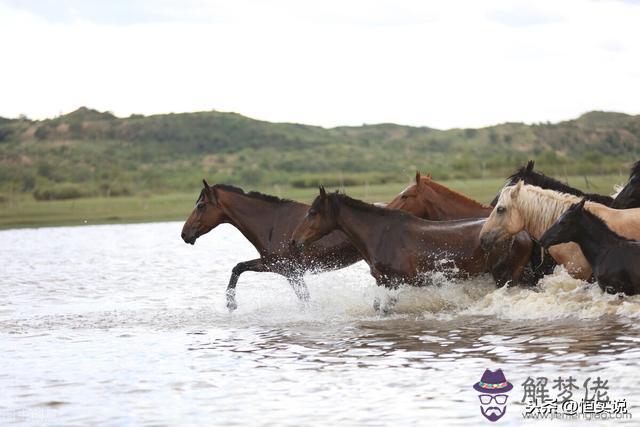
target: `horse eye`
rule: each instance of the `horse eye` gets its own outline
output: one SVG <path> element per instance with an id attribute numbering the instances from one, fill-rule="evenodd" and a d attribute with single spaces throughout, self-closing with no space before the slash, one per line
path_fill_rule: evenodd
<path id="1" fill-rule="evenodd" d="M 401 194 L 401 199 L 405 200 L 406 198 L 407 200 L 408 196 L 404 194 L 402 196 Z"/>
<path id="2" fill-rule="evenodd" d="M 502 214 L 506 212 L 506 208 L 502 206 L 499 206 L 497 209 L 497 213 L 500 214 Z"/>
<path id="3" fill-rule="evenodd" d="M 207 206 L 203 203 L 198 203 L 196 207 L 198 210 L 202 210 Z"/>
<path id="4" fill-rule="evenodd" d="M 308 213 L 308 216 L 311 217 L 315 216 L 318 213 L 314 210 L 310 210 Z"/>

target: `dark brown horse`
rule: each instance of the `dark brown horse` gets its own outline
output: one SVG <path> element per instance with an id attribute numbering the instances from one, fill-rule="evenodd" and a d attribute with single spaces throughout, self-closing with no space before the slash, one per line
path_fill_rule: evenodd
<path id="1" fill-rule="evenodd" d="M 289 250 L 289 242 L 294 229 L 307 212 L 308 205 L 254 192 L 247 193 L 236 187 L 221 184 L 210 186 L 203 180 L 204 185 L 193 211 L 183 226 L 182 237 L 186 243 L 194 244 L 197 238 L 223 223 L 228 223 L 236 227 L 258 251 L 260 258 L 239 263 L 233 268 L 226 292 L 227 306 L 231 311 L 238 307 L 235 298 L 235 289 L 239 276 L 246 271 L 277 273 L 287 278 L 299 298 L 303 300 L 308 299 L 308 292 L 302 276 L 308 271 L 322 271 L 340 268 L 353 264 L 361 259 L 356 249 L 349 243 L 341 232 L 331 233 L 311 246 L 303 253 Z"/>
<path id="2" fill-rule="evenodd" d="M 495 252 L 487 256 L 480 246 L 479 233 L 484 223 L 485 218 L 450 221 L 430 221 L 421 219 L 405 212 L 382 208 L 336 193 L 327 194 L 321 186 L 319 196 L 315 199 L 302 222 L 295 231 L 291 243 L 293 247 L 304 247 L 337 230 L 343 231 L 368 264 L 372 275 L 378 284 L 387 287 L 396 287 L 400 282 L 418 286 L 425 284 L 425 272 L 442 271 L 456 277 L 467 277 L 490 271 L 493 265 L 503 261 L 508 254 Z M 529 258 L 531 249 L 530 240 L 515 239 L 512 252 L 520 254 L 519 262 L 512 265 L 511 280 L 518 281 Z"/>
<path id="3" fill-rule="evenodd" d="M 486 218 L 491 214 L 493 207 L 482 204 L 468 197 L 434 181 L 430 176 L 423 176 L 416 171 L 415 182 L 409 186 L 398 195 L 388 204 L 387 208 L 402 210 L 424 219 L 437 221 L 476 218 Z M 511 280 L 512 265 L 523 259 L 519 252 L 510 252 L 512 241 L 500 242 L 500 247 L 492 250 L 508 254 L 507 258 L 501 263 L 495 263 L 492 268 L 492 273 L 500 285 Z M 531 285 L 535 285 L 547 270 L 538 267 L 542 264 L 539 252 L 533 250 L 520 283 Z M 519 238 L 520 243 L 525 242 L 528 237 L 525 231 Z M 531 246 L 536 247 L 532 241 Z"/>

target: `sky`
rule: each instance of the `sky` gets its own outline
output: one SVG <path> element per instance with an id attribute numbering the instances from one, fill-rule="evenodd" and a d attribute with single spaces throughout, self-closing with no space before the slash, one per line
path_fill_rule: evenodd
<path id="1" fill-rule="evenodd" d="M 362 0 L 110 0 L 0 0 L 0 116 L 15 117 L 22 114 L 35 119 L 53 117 L 84 106 L 121 115 L 214 110 L 231 111 L 267 121 L 304 123 L 328 127 L 388 122 L 445 129 L 455 127 L 480 127 L 509 121 L 526 123 L 567 120 L 594 109 L 640 114 L 640 0 L 504 0 L 390 1 Z"/>

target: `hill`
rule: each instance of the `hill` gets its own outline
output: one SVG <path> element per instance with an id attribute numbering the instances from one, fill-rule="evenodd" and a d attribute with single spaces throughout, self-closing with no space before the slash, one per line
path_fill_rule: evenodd
<path id="1" fill-rule="evenodd" d="M 417 167 L 439 179 L 502 176 L 530 158 L 535 158 L 542 169 L 556 175 L 617 173 L 640 155 L 640 116 L 606 112 L 590 112 L 570 121 L 528 125 L 520 123 L 507 123 L 479 129 L 438 130 L 433 128 L 383 124 L 330 128 L 287 123 L 273 123 L 256 120 L 234 113 L 214 111 L 119 118 L 110 113 L 82 107 L 74 112 L 47 120 L 12 119 L 0 118 L 0 193 L 30 192 L 39 199 L 68 198 L 90 195 L 116 195 L 145 192 L 193 189 L 203 176 L 214 182 L 230 182 L 251 187 L 276 184 L 306 187 L 322 183 L 329 186 L 406 181 L 408 175 Z"/>

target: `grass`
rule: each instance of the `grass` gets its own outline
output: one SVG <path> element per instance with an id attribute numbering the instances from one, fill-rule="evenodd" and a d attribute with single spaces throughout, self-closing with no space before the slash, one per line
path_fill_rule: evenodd
<path id="1" fill-rule="evenodd" d="M 30 227 L 116 223 L 148 222 L 186 219 L 192 209 L 200 188 L 195 186 L 193 192 L 142 196 L 76 199 L 72 200 L 38 202 L 26 195 L 16 196 L 0 205 L 0 229 Z M 496 178 L 440 181 L 444 185 L 457 190 L 479 201 L 486 203 L 492 199 L 503 184 L 504 180 Z M 353 197 L 371 201 L 389 201 L 409 184 L 408 180 L 403 183 L 392 183 L 377 185 L 345 187 L 347 193 Z M 610 194 L 614 185 L 623 183 L 625 178 L 618 175 L 589 176 L 588 184 L 584 177 L 568 177 L 569 184 L 580 189 L 605 194 Z M 317 188 L 301 189 L 286 187 L 272 186 L 258 189 L 263 192 L 308 203 L 317 195 Z"/>

